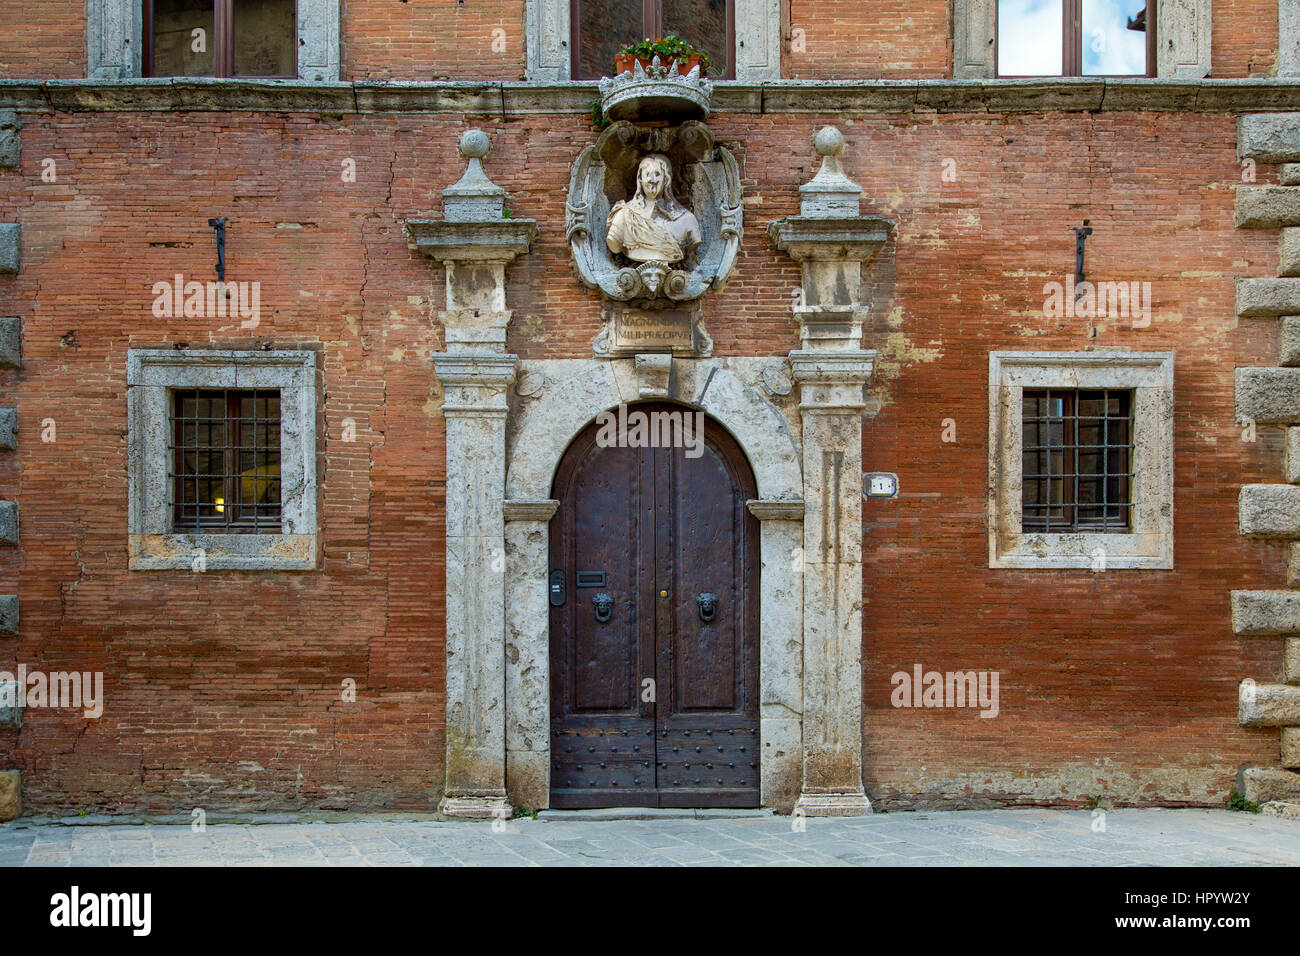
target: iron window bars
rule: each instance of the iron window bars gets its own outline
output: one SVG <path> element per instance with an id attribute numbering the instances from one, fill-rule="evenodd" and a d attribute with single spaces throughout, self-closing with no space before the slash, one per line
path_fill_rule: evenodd
<path id="1" fill-rule="evenodd" d="M 280 393 L 278 389 L 233 390 L 179 389 L 172 392 L 169 486 L 174 494 L 171 504 L 175 532 L 230 533 L 277 533 L 281 530 L 280 437 Z"/>
<path id="2" fill-rule="evenodd" d="M 1130 390 L 1027 390 L 1023 392 L 1022 423 L 1022 531 L 1048 533 L 1085 532 L 1128 532 L 1131 526 L 1133 467 L 1133 396 Z"/>

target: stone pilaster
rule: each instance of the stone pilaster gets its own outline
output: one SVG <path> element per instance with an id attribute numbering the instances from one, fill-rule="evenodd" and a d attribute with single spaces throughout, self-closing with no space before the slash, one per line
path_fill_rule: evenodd
<path id="1" fill-rule="evenodd" d="M 440 811 L 450 816 L 479 818 L 510 814 L 507 781 L 505 574 L 507 565 L 504 505 L 507 396 L 516 374 L 517 357 L 505 353 L 505 333 L 512 314 L 506 307 L 504 271 L 511 260 L 528 250 L 536 229 L 535 221 L 504 218 L 505 191 L 488 180 L 481 164 L 491 145 L 482 131 L 470 130 L 461 137 L 460 152 L 467 160 L 466 174 L 443 193 L 445 219 L 407 221 L 407 230 L 418 250 L 442 263 L 446 271 L 446 307 L 437 314 L 445 332 L 445 352 L 433 354 L 434 373 L 444 389 L 443 411 L 446 429 L 446 779 Z"/>
<path id="2" fill-rule="evenodd" d="M 547 588 L 549 553 L 548 523 L 560 504 L 555 499 L 517 500 L 505 501 L 505 572 L 510 593 L 516 596 L 507 609 L 505 621 L 505 681 L 507 701 L 549 700 L 549 599 Z M 511 803 L 531 810 L 549 806 L 550 712 L 544 707 L 524 708 L 508 707 L 506 717 L 506 784 Z"/>
<path id="3" fill-rule="evenodd" d="M 862 563 L 861 544 L 862 420 L 865 384 L 870 380 L 874 352 L 814 352 L 802 350 L 791 353 L 794 377 L 801 390 L 805 511 L 803 526 L 803 788 L 796 809 L 808 815 L 857 815 L 871 811 L 862 783 Z"/>
<path id="4" fill-rule="evenodd" d="M 760 791 L 762 805 L 784 813 L 793 810 L 801 794 L 803 775 L 803 678 L 802 661 L 803 623 L 802 612 L 803 564 L 790 559 L 803 550 L 804 501 L 795 499 L 757 499 L 747 502 L 748 510 L 760 521 L 760 552 L 764 556 L 760 613 L 760 695 L 760 733 L 762 748 Z"/>
<path id="5" fill-rule="evenodd" d="M 801 328 L 802 348 L 790 353 L 793 375 L 800 389 L 803 448 L 803 553 L 802 788 L 794 810 L 811 816 L 858 815 L 871 812 L 862 777 L 862 417 L 876 353 L 861 348 L 865 310 L 861 303 L 861 269 L 887 241 L 890 221 L 860 215 L 860 187 L 845 175 L 840 160 L 845 141 L 837 128 L 825 127 L 813 139 L 823 164 L 812 181 L 801 187 L 801 215 L 771 222 L 767 231 L 778 247 L 802 265 L 802 302 L 793 308 Z"/>
<path id="6" fill-rule="evenodd" d="M 443 410 L 446 426 L 447 487 L 446 516 L 446 789 L 440 810 L 449 815 L 483 817 L 510 810 L 505 791 L 504 526 L 503 513 L 505 428 L 508 386 L 514 381 L 516 358 L 512 355 L 442 354 L 434 355 L 434 370 L 445 391 Z"/>

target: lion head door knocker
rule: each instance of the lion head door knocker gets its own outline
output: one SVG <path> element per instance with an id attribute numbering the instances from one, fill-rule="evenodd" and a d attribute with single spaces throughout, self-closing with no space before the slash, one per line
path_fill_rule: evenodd
<path id="1" fill-rule="evenodd" d="M 604 592 L 599 592 L 592 599 L 596 620 L 601 623 L 606 623 L 611 619 L 614 605 L 614 601 L 611 595 Z"/>
<path id="2" fill-rule="evenodd" d="M 713 621 L 717 611 L 719 599 L 717 594 L 709 592 L 704 592 L 697 596 L 697 603 L 701 620 L 707 623 Z"/>

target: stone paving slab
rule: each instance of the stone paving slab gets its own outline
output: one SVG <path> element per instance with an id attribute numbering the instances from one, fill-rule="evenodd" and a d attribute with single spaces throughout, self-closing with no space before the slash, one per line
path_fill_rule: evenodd
<path id="1" fill-rule="evenodd" d="M 705 814 L 687 811 L 621 815 L 555 812 L 501 823 L 382 819 L 329 823 L 286 822 L 211 824 L 200 833 L 185 825 L 73 825 L 17 822 L 0 827 L 0 866 L 610 866 L 1027 866 L 1300 865 L 1300 822 L 1279 817 L 1214 810 L 1111 810 L 1099 818 L 1087 811 L 1018 810 L 893 813 L 850 819 L 796 819 L 768 814 Z"/>

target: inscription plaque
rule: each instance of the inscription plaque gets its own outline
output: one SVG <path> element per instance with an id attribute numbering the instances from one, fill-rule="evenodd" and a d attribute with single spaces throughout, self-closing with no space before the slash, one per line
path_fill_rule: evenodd
<path id="1" fill-rule="evenodd" d="M 643 353 L 665 352 L 685 356 L 702 357 L 711 353 L 712 342 L 700 325 L 698 311 L 693 309 L 645 309 L 607 302 L 604 311 L 605 326 L 594 345 L 595 354 L 613 357 L 620 357 Z"/>

